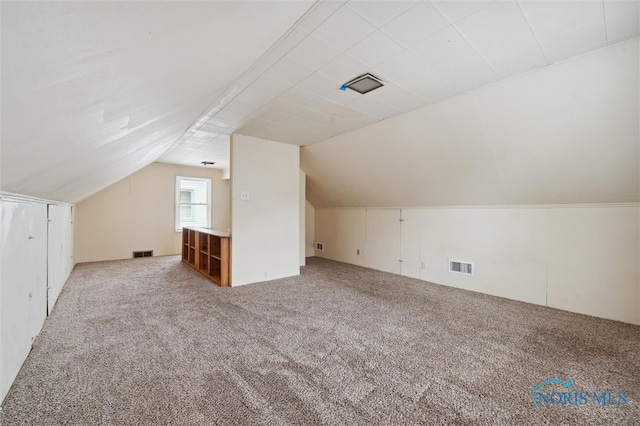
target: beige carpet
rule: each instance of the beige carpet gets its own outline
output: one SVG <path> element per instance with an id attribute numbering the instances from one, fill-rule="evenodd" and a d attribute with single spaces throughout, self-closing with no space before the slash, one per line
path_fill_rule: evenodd
<path id="1" fill-rule="evenodd" d="M 237 288 L 218 288 L 173 256 L 77 265 L 7 398 L 0 415 L 1 424 L 152 424 L 291 425 L 314 424 L 347 425 L 457 424 L 640 424 L 640 327 L 464 291 L 330 261 L 310 258 L 301 276 Z M 540 392 L 571 392 L 563 405 L 557 393 L 554 404 L 541 403 L 534 408 L 532 387 L 550 378 L 571 382 L 572 391 L 556 383 L 540 388 Z M 592 392 L 612 392 L 610 402 L 621 402 L 618 392 L 624 392 L 625 405 L 595 404 Z M 578 405 L 567 401 L 578 401 L 582 391 L 589 403 Z"/>

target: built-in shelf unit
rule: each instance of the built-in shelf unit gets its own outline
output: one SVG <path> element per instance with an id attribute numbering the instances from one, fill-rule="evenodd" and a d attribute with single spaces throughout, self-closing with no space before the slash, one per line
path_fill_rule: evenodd
<path id="1" fill-rule="evenodd" d="M 222 232 L 203 228 L 183 228 L 182 241 L 182 260 L 193 267 L 215 283 L 221 286 L 230 286 L 229 268 L 230 258 L 230 241 L 231 237 L 229 233 Z"/>

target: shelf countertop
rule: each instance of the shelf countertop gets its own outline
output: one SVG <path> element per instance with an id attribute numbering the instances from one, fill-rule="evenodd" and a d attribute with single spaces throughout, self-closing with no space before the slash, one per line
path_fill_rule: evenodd
<path id="1" fill-rule="evenodd" d="M 184 229 L 194 230 L 203 233 L 226 238 L 230 238 L 231 236 L 230 232 L 225 232 L 211 229 L 207 228 L 185 227 Z"/>

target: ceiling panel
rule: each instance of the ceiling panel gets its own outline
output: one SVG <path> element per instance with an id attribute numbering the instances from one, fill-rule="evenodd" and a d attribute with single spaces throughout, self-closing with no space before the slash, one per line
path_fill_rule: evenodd
<path id="1" fill-rule="evenodd" d="M 280 95 L 281 94 L 293 86 L 293 84 L 265 76 L 262 76 L 255 81 L 248 87 L 247 92 L 255 92 L 271 96 L 271 97 Z"/>
<path id="2" fill-rule="evenodd" d="M 401 111 L 406 112 L 410 111 L 424 105 L 425 101 L 423 99 L 400 86 L 396 84 L 391 83 L 371 93 L 370 98 L 387 104 Z"/>
<path id="3" fill-rule="evenodd" d="M 376 68 L 380 73 L 380 75 L 421 97 L 427 102 L 435 101 L 459 92 L 462 89 L 445 78 L 432 67 L 427 64 L 411 51 L 406 50 L 381 64 Z"/>
<path id="4" fill-rule="evenodd" d="M 373 117 L 381 119 L 391 117 L 399 114 L 403 111 L 386 104 L 375 100 L 369 97 L 362 97 L 355 101 L 351 106 L 364 113 Z"/>
<path id="5" fill-rule="evenodd" d="M 347 6 L 378 28 L 382 27 L 420 2 L 418 1 L 403 1 L 363 1 L 349 2 Z"/>
<path id="6" fill-rule="evenodd" d="M 418 4 L 383 27 L 382 30 L 393 39 L 397 42 L 405 46 L 409 46 L 449 26 L 449 24 L 443 16 L 429 3 L 423 3 Z"/>
<path id="7" fill-rule="evenodd" d="M 466 40 L 483 55 L 492 56 L 505 52 L 512 52 L 536 43 L 534 36 L 518 5 L 514 0 L 505 0 L 492 3 L 474 14 L 458 22 L 455 26 Z"/>
<path id="8" fill-rule="evenodd" d="M 266 107 L 268 109 L 274 112 L 289 113 L 300 109 L 300 105 L 296 104 L 285 99 L 281 97 L 279 97 L 270 102 Z"/>
<path id="9" fill-rule="evenodd" d="M 351 9 L 343 6 L 328 19 L 314 32 L 314 36 L 329 45 L 343 52 L 347 50 L 370 34 L 376 31 L 376 27 L 367 21 Z"/>
<path id="10" fill-rule="evenodd" d="M 554 2 L 529 0 L 519 0 L 518 3 L 531 28 L 539 40 L 545 40 L 559 36 L 597 20 L 602 22 L 604 20 L 603 9 L 603 4 L 599 1 L 582 2 L 570 1 L 558 1 Z"/>
<path id="11" fill-rule="evenodd" d="M 412 82 L 416 80 L 416 73 L 421 74 L 426 66 L 415 54 L 408 50 L 404 50 L 399 54 L 380 64 L 375 68 L 379 75 L 388 82 L 402 82 L 403 84 Z M 372 95 L 377 92 L 373 91 Z"/>
<path id="12" fill-rule="evenodd" d="M 230 121 L 225 121 L 218 117 L 208 119 L 202 126 L 202 129 L 212 131 L 216 131 L 220 132 L 233 126 L 234 123 Z"/>
<path id="13" fill-rule="evenodd" d="M 498 80 L 499 76 L 483 58 L 479 55 L 477 51 L 470 47 L 462 47 L 458 53 L 432 65 L 434 69 L 458 86 L 464 89 L 469 89 L 483 85 Z"/>
<path id="14" fill-rule="evenodd" d="M 350 89 L 342 90 L 337 90 L 333 89 L 335 90 L 330 91 L 322 96 L 323 99 L 326 99 L 340 105 L 349 105 L 355 101 L 363 97 L 363 95 Z"/>
<path id="15" fill-rule="evenodd" d="M 554 62 L 606 45 L 605 23 L 602 2 L 543 2 L 527 0 L 518 2 L 522 11 L 545 54 L 549 62 Z"/>
<path id="16" fill-rule="evenodd" d="M 512 74 L 512 70 L 508 65 L 509 59 L 519 52 L 525 51 L 530 52 L 534 55 L 539 57 L 543 55 L 533 34 L 518 5 L 513 1 L 501 1 L 490 4 L 476 13 L 458 22 L 455 26 L 461 34 L 477 51 L 498 75 L 505 77 Z M 539 61 L 531 60 L 533 66 L 543 66 L 546 61 L 540 64 Z M 520 55 L 519 62 L 527 63 L 528 61 Z"/>
<path id="17" fill-rule="evenodd" d="M 244 118 L 251 113 L 245 112 L 235 111 L 229 108 L 225 108 L 218 112 L 215 117 L 222 120 L 233 123 L 233 125 L 242 122 Z"/>
<path id="18" fill-rule="evenodd" d="M 313 73 L 313 70 L 286 57 L 284 57 L 277 61 L 273 66 L 268 69 L 264 75 L 266 77 L 281 81 L 291 85 L 295 85 Z"/>
<path id="19" fill-rule="evenodd" d="M 320 96 L 330 91 L 340 87 L 343 83 L 336 80 L 333 80 L 319 73 L 315 73 L 310 76 L 298 84 L 297 87 L 304 90 L 314 93 Z"/>
<path id="20" fill-rule="evenodd" d="M 454 27 L 448 27 L 443 30 L 426 38 L 410 47 L 411 51 L 428 63 L 437 63 L 457 54 L 460 50 L 472 48 L 469 44 Z"/>
<path id="21" fill-rule="evenodd" d="M 313 36 L 309 36 L 288 53 L 287 57 L 313 70 L 319 69 L 334 59 L 341 54 L 341 51 L 321 41 L 317 38 Z"/>
<path id="22" fill-rule="evenodd" d="M 381 31 L 377 31 L 366 38 L 347 51 L 349 56 L 356 59 L 370 67 L 372 67 L 390 58 L 405 49 Z"/>
<path id="23" fill-rule="evenodd" d="M 490 4 L 494 1 L 471 0 L 473 1 L 458 0 L 456 1 L 447 0 L 431 0 L 431 2 L 450 23 L 454 23 L 478 11 L 489 4 Z"/>
<path id="24" fill-rule="evenodd" d="M 249 123 L 242 126 L 237 129 L 238 132 L 249 135 L 253 135 L 254 132 L 257 132 L 264 127 L 272 122 L 273 120 L 252 119 Z"/>
<path id="25" fill-rule="evenodd" d="M 257 110 L 253 113 L 247 117 L 247 121 L 244 125 L 252 124 L 256 120 L 269 122 L 274 120 L 278 118 L 282 113 L 281 111 L 273 107 L 274 100 L 272 102 Z M 277 99 L 282 99 L 282 101 L 287 102 L 291 105 L 295 105 L 285 100 L 281 97 Z"/>
<path id="26" fill-rule="evenodd" d="M 600 19 L 591 22 L 581 27 L 573 29 L 572 31 L 541 41 L 540 43 L 550 63 L 556 62 L 606 45 L 606 36 L 604 20 Z"/>
<path id="27" fill-rule="evenodd" d="M 639 20 L 640 14 L 640 3 L 637 1 L 621 1 L 605 0 L 604 5 L 606 24 L 607 39 L 609 44 L 629 39 L 634 37 L 638 37 L 640 28 Z"/>
<path id="28" fill-rule="evenodd" d="M 250 114 L 267 103 L 272 99 L 272 96 L 253 90 L 245 90 L 226 105 L 225 109 L 235 112 L 243 113 L 245 117 Z"/>
<path id="29" fill-rule="evenodd" d="M 340 117 L 349 112 L 351 110 L 346 106 L 341 105 L 333 102 L 325 98 L 321 97 L 313 101 L 307 105 L 307 109 L 308 108 L 316 112 L 320 112 L 330 123 L 331 117 Z"/>
<path id="30" fill-rule="evenodd" d="M 507 77 L 534 69 L 548 65 L 547 57 L 541 48 L 537 44 L 533 44 L 503 55 L 496 55 L 488 61 L 495 72 L 501 77 Z"/>
<path id="31" fill-rule="evenodd" d="M 336 89 L 337 89 L 345 83 L 369 71 L 370 67 L 347 55 L 342 55 L 319 70 L 320 74 L 334 81 L 341 82 Z"/>
<path id="32" fill-rule="evenodd" d="M 290 89 L 283 93 L 280 97 L 281 98 L 286 100 L 297 104 L 304 105 L 319 97 L 319 94 L 311 92 L 297 86 Z M 335 84 L 331 86 L 335 88 Z"/>
<path id="33" fill-rule="evenodd" d="M 284 113 L 284 115 L 278 117 L 278 119 L 273 121 L 286 122 L 286 116 L 295 116 L 323 123 L 329 123 L 331 117 L 317 108 L 316 109 L 315 105 L 317 101 L 314 101 L 313 105 L 301 107 L 299 106 Z"/>

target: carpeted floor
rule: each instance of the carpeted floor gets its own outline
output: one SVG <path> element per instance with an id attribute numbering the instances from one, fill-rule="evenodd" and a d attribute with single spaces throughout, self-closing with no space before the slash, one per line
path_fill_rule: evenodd
<path id="1" fill-rule="evenodd" d="M 335 262 L 311 258 L 300 276 L 236 288 L 218 288 L 174 256 L 77 265 L 7 398 L 0 414 L 1 424 L 72 424 L 291 425 L 314 424 L 349 425 L 455 424 L 640 424 L 640 327 L 469 292 Z M 576 392 L 585 392 L 587 404 L 534 404 L 530 388 L 552 377 L 570 381 Z M 594 404 L 592 393 L 613 392 L 611 402 L 622 402 L 617 392 L 626 392 L 624 405 Z M 568 391 L 556 383 L 539 389 L 548 393 Z"/>

